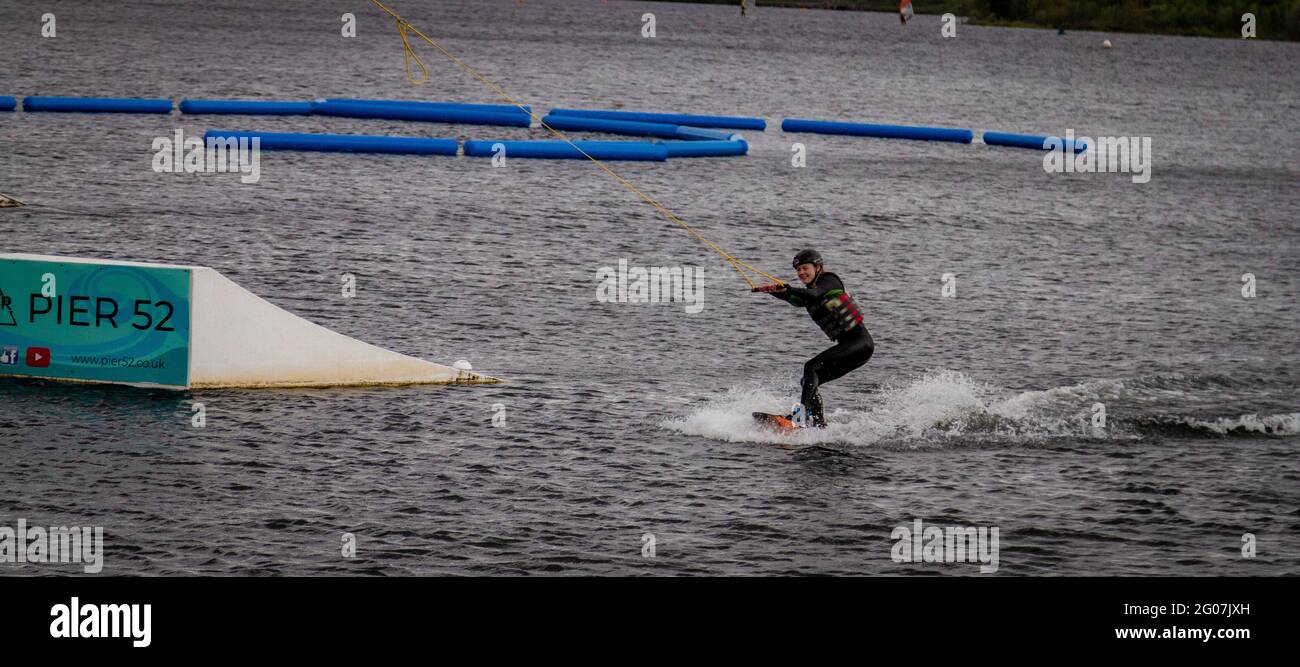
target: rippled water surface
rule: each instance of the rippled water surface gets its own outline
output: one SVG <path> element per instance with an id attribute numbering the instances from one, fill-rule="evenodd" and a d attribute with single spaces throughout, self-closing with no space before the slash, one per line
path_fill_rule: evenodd
<path id="1" fill-rule="evenodd" d="M 899 564 L 890 559 L 893 527 L 925 523 L 1000 527 L 1000 574 L 1283 574 L 1300 572 L 1300 406 L 1297 375 L 1300 44 L 962 27 L 956 39 L 941 39 L 938 16 L 919 16 L 905 28 L 891 15 L 762 8 L 742 22 L 734 8 L 627 2 L 393 2 L 395 9 L 534 109 L 583 107 L 762 116 L 747 157 L 616 164 L 615 169 L 735 255 L 783 275 L 794 249 L 815 245 L 858 298 L 878 347 L 869 365 L 824 389 L 832 426 L 788 438 L 754 430 L 749 412 L 789 408 L 802 362 L 827 344 L 802 311 L 748 291 L 727 265 L 589 163 L 404 156 L 264 153 L 257 186 L 230 175 L 155 174 L 152 138 L 219 128 L 496 138 L 543 138 L 544 130 L 305 117 L 0 114 L 0 190 L 31 205 L 0 212 L 0 250 L 209 265 L 274 303 L 358 339 L 444 363 L 463 358 L 509 382 L 500 386 L 178 392 L 0 382 L 0 525 L 103 525 L 107 574 L 975 574 L 973 564 Z M 403 77 L 401 45 L 390 21 L 362 2 L 23 3 L 0 0 L 0 94 L 301 99 L 334 96 L 498 102 L 488 90 L 426 47 L 430 83 L 413 90 Z M 1152 181 L 1135 185 L 1127 175 L 1047 175 L 1031 150 L 781 133 L 781 117 L 891 122 L 1020 132 L 1152 137 Z M 704 306 L 598 303 L 596 273 L 622 259 L 639 266 L 703 266 Z M 339 298 L 339 274 L 358 275 L 358 298 Z M 57 39 L 38 37 L 43 12 L 57 14 Z M 339 36 L 343 12 L 358 14 L 358 37 Z M 74 568 L 7 565 L 4 572 L 77 572 Z M 207 405 L 207 427 L 191 427 L 191 401 Z M 339 557 L 342 533 L 357 536 L 357 557 Z M 791 167 L 792 142 L 806 145 L 807 168 Z M 1241 558 L 1242 534 L 1256 535 L 1257 557 Z M 643 13 L 655 13 L 657 37 L 641 37 Z M 942 274 L 955 274 L 956 298 L 941 298 Z M 1242 298 L 1244 273 L 1256 276 L 1257 298 Z M 1096 403 L 1106 406 L 1107 428 L 1091 427 Z M 505 428 L 492 427 L 493 404 L 505 406 Z M 655 558 L 643 557 L 643 534 L 654 534 Z"/>

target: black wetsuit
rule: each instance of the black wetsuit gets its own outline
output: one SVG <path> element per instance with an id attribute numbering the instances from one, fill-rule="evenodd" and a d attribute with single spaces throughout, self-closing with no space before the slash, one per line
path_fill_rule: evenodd
<path id="1" fill-rule="evenodd" d="M 845 290 L 842 281 L 834 273 L 821 273 L 810 286 L 803 288 L 789 286 L 773 295 L 792 304 L 805 307 L 809 314 L 819 326 L 836 344 L 806 362 L 801 383 L 802 390 L 801 401 L 812 426 L 825 426 L 824 411 L 818 389 L 820 385 L 837 379 L 867 363 L 874 351 L 874 342 L 863 323 L 863 319 L 854 302 Z"/>

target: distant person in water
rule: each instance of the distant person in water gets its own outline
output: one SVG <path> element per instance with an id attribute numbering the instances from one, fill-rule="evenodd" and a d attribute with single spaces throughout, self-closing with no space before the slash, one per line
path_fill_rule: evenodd
<path id="1" fill-rule="evenodd" d="M 874 351 L 874 342 L 863 323 L 863 317 L 838 276 L 824 270 L 822 257 L 816 250 L 806 249 L 795 255 L 792 264 L 805 288 L 799 288 L 774 283 L 753 288 L 753 291 L 767 293 L 795 305 L 804 307 L 815 322 L 836 345 L 815 356 L 805 364 L 801 384 L 801 402 L 809 424 L 815 427 L 825 427 L 824 408 L 819 393 L 820 385 L 837 379 L 867 363 Z"/>

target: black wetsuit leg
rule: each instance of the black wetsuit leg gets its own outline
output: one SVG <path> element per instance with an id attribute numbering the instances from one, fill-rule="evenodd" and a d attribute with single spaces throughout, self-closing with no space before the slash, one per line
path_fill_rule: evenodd
<path id="1" fill-rule="evenodd" d="M 847 335 L 836 342 L 834 346 L 822 352 L 806 362 L 801 383 L 802 388 L 801 401 L 812 426 L 825 426 L 824 410 L 818 390 L 820 385 L 837 379 L 867 363 L 874 351 L 874 342 L 866 328 L 859 327 L 860 333 Z"/>

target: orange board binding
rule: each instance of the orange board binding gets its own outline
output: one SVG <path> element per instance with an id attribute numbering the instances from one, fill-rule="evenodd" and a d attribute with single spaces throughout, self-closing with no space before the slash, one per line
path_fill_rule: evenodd
<path id="1" fill-rule="evenodd" d="M 752 415 L 759 426 L 773 430 L 780 433 L 792 433 L 798 429 L 797 425 L 787 417 L 773 414 L 758 412 L 753 412 Z"/>

